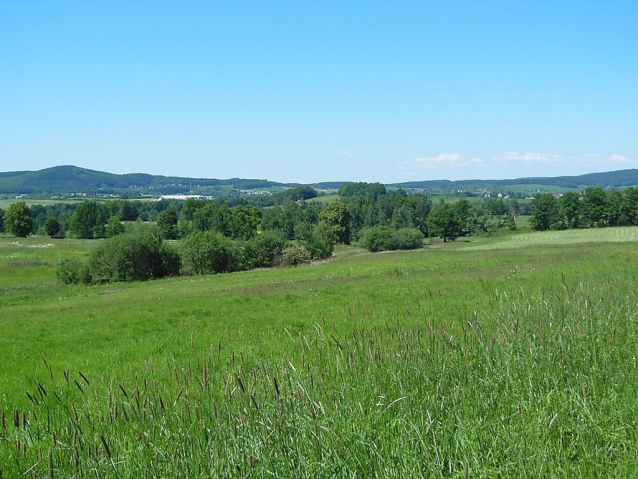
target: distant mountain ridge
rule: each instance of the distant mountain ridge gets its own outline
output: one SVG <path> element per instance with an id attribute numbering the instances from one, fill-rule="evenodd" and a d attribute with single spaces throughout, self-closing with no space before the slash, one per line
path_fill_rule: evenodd
<path id="1" fill-rule="evenodd" d="M 35 171 L 0 172 L 0 194 L 29 194 L 36 195 L 81 193 L 94 194 L 149 194 L 153 195 L 187 193 L 219 195 L 234 190 L 247 190 L 259 188 L 310 186 L 318 188 L 335 189 L 347 182 L 324 182 L 305 185 L 297 183 L 282 183 L 268 180 L 231 178 L 226 180 L 218 179 L 171 177 L 139 173 L 115 174 L 66 165 Z M 638 169 L 630 169 L 600 173 L 593 173 L 577 176 L 543 177 L 535 177 L 504 180 L 428 180 L 386 184 L 390 188 L 418 189 L 427 192 L 437 192 L 441 193 L 463 191 L 477 192 L 482 190 L 497 189 L 507 190 L 516 187 L 526 187 L 560 189 L 576 189 L 588 187 L 620 188 L 638 185 Z"/>

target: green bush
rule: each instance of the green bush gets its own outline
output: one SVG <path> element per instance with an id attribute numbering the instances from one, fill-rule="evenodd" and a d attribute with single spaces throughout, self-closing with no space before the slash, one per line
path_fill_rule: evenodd
<path id="1" fill-rule="evenodd" d="M 55 273 L 58 281 L 63 284 L 83 284 L 87 285 L 92 283 L 92 279 L 89 268 L 84 262 L 76 259 L 63 259 L 58 262 Z"/>
<path id="2" fill-rule="evenodd" d="M 243 265 L 242 254 L 236 243 L 220 234 L 212 231 L 203 232 L 199 231 L 193 231 L 190 235 L 183 239 L 180 246 L 181 255 L 184 267 L 186 271 L 196 274 L 218 273 L 235 271 L 243 269 Z"/>
<path id="3" fill-rule="evenodd" d="M 244 247 L 244 254 L 246 265 L 249 269 L 257 268 L 270 267 L 274 266 L 280 258 L 286 244 L 286 240 L 281 232 L 273 231 L 266 231 L 261 234 L 256 236 L 245 242 Z"/>
<path id="4" fill-rule="evenodd" d="M 415 228 L 406 228 L 408 227 L 400 229 L 393 234 L 395 245 L 394 245 L 396 249 L 405 250 L 409 250 L 421 248 L 423 244 L 423 233 L 419 229 Z"/>
<path id="5" fill-rule="evenodd" d="M 95 280 L 108 282 L 117 281 L 146 280 L 179 274 L 180 265 L 179 256 L 171 247 L 165 244 L 157 228 L 135 231 L 121 234 L 103 241 L 91 254 L 89 263 L 92 276 Z"/>
<path id="6" fill-rule="evenodd" d="M 311 236 L 307 244 L 307 248 L 313 259 L 324 259 L 331 256 L 336 242 L 337 242 L 337 236 L 332 227 L 323 221 L 321 221 L 312 229 Z"/>
<path id="7" fill-rule="evenodd" d="M 419 229 L 415 228 L 402 228 L 395 232 L 391 227 L 383 226 L 377 226 L 370 228 L 364 228 L 360 233 L 360 245 L 369 251 L 374 252 L 393 250 L 405 250 L 416 249 L 422 247 L 423 235 Z"/>
<path id="8" fill-rule="evenodd" d="M 286 266 L 296 266 L 300 264 L 305 264 L 311 261 L 312 257 L 309 251 L 302 245 L 289 245 L 284 249 L 282 259 L 282 263 Z"/>
<path id="9" fill-rule="evenodd" d="M 359 242 L 361 246 L 371 252 L 376 252 L 395 249 L 395 241 L 393 237 L 394 230 L 387 226 L 375 226 L 377 227 L 365 228 L 360 231 Z"/>

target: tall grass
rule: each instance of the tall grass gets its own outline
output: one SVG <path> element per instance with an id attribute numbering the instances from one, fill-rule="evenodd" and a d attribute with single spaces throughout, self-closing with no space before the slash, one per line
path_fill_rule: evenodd
<path id="1" fill-rule="evenodd" d="M 318 322 L 309 332 L 294 334 L 285 329 L 279 339 L 286 354 L 250 357 L 223 340 L 211 345 L 209 352 L 182 363 L 168 356 L 164 364 L 146 364 L 146 370 L 102 387 L 85 374 L 52 370 L 43 357 L 47 377 L 35 380 L 27 394 L 30 406 L 3 414 L 0 436 L 0 477 L 394 477 L 634 477 L 638 471 L 637 398 L 638 377 L 635 286 L 630 278 L 603 276 L 603 281 L 560 281 L 553 285 L 491 290 L 471 302 L 459 301 L 456 317 L 437 317 L 437 311 L 424 305 L 389 313 L 380 325 L 374 311 L 360 310 L 370 325 L 342 332 L 328 322 Z"/>

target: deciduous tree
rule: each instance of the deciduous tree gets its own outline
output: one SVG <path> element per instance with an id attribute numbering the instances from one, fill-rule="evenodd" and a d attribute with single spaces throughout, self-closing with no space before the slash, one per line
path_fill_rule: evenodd
<path id="1" fill-rule="evenodd" d="M 25 202 L 17 202 L 10 205 L 4 216 L 4 229 L 11 234 L 18 237 L 26 237 L 33 232 L 34 222 L 29 208 Z"/>

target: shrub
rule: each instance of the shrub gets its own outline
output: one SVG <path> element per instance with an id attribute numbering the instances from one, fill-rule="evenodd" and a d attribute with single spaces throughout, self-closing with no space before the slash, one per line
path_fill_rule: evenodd
<path id="1" fill-rule="evenodd" d="M 120 234 L 108 239 L 101 243 L 92 253 L 89 261 L 91 273 L 97 281 L 120 281 L 145 280 L 179 274 L 180 263 L 178 254 L 169 246 L 164 243 L 156 228 Z"/>
<path id="2" fill-rule="evenodd" d="M 405 250 L 417 249 L 422 247 L 423 243 L 423 233 L 419 229 L 415 228 L 401 228 L 393 234 L 394 241 L 394 245 L 396 249 Z"/>
<path id="3" fill-rule="evenodd" d="M 261 234 L 256 236 L 245 242 L 244 247 L 244 255 L 247 268 L 272 267 L 281 256 L 286 245 L 286 241 L 282 233 L 274 231 L 266 231 Z"/>
<path id="4" fill-rule="evenodd" d="M 416 249 L 422 247 L 423 235 L 419 229 L 415 228 L 402 228 L 397 231 L 392 230 L 392 228 L 385 226 L 376 226 L 378 227 L 364 228 L 360 234 L 360 245 L 369 251 L 374 252 L 393 250 L 405 250 Z"/>
<path id="5" fill-rule="evenodd" d="M 195 231 L 183 239 L 180 246 L 180 250 L 184 266 L 186 270 L 196 274 L 218 273 L 236 271 L 242 269 L 243 264 L 240 250 L 234 242 L 221 234 L 210 231 L 205 232 Z"/>
<path id="6" fill-rule="evenodd" d="M 336 234 L 332 228 L 328 224 L 322 221 L 313 228 L 310 239 L 307 245 L 308 250 L 314 259 L 324 259 L 330 257 L 333 251 L 337 238 Z"/>
<path id="7" fill-rule="evenodd" d="M 361 246 L 371 252 L 376 252 L 395 249 L 395 240 L 393 236 L 394 231 L 390 227 L 384 226 L 378 226 L 374 227 L 361 229 L 359 241 Z"/>
<path id="8" fill-rule="evenodd" d="M 302 245 L 289 245 L 284 249 L 283 254 L 282 261 L 285 266 L 296 266 L 300 264 L 305 264 L 310 262 L 312 258 L 310 252 Z"/>
<path id="9" fill-rule="evenodd" d="M 83 284 L 87 285 L 92 283 L 92 278 L 88 266 L 80 260 L 74 259 L 63 259 L 58 262 L 56 269 L 56 276 L 58 281 L 63 284 Z"/>

